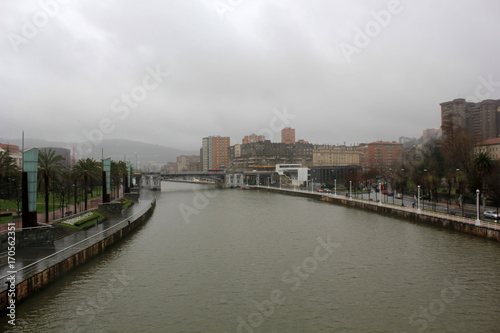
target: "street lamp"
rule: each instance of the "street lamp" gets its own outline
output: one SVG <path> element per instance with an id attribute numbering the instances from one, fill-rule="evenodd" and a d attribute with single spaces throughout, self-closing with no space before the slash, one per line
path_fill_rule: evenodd
<path id="1" fill-rule="evenodd" d="M 378 186 L 379 193 L 378 197 L 379 201 L 378 204 L 381 205 L 381 184 L 379 181 Z"/>
<path id="2" fill-rule="evenodd" d="M 421 214 L 420 205 L 420 185 L 417 186 L 418 191 L 417 198 L 417 213 L 420 214 Z"/>
<path id="3" fill-rule="evenodd" d="M 334 179 L 334 195 L 336 196 L 337 195 L 336 188 L 336 179 Z"/>
<path id="4" fill-rule="evenodd" d="M 480 191 L 478 188 L 476 191 L 477 210 L 477 217 L 475 225 L 478 226 L 480 226 L 480 221 L 479 217 L 480 211 L 479 205 L 480 201 Z"/>
<path id="5" fill-rule="evenodd" d="M 350 188 L 349 193 L 349 200 L 352 200 L 352 181 L 349 181 Z"/>

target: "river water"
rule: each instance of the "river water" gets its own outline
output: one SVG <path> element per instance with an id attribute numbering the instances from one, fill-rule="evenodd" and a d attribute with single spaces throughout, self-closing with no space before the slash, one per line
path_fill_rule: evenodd
<path id="1" fill-rule="evenodd" d="M 158 193 L 156 211 L 150 220 L 130 237 L 94 260 L 74 271 L 17 307 L 17 332 L 425 332 L 500 332 L 500 244 L 476 237 L 302 198 L 260 191 L 214 190 L 202 185 L 164 183 L 163 191 Z M 11 328 L 4 314 L 0 328 L 5 331 Z"/>

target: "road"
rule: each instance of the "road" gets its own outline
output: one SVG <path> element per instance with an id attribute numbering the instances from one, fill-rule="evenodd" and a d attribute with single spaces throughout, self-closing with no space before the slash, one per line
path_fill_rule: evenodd
<path id="1" fill-rule="evenodd" d="M 476 205 L 470 204 L 465 204 L 463 211 L 457 204 L 447 207 L 446 203 L 432 203 L 427 200 L 420 200 L 421 210 L 430 210 L 443 213 L 447 213 L 458 216 L 462 216 L 475 219 L 477 216 Z M 412 197 L 406 195 L 403 199 L 398 199 L 392 196 L 382 195 L 381 200 L 384 203 L 399 205 L 403 204 L 407 207 L 411 207 L 415 201 L 415 206 L 417 205 L 416 200 Z M 482 213 L 485 211 L 497 211 L 497 207 L 486 206 L 486 209 L 480 206 L 480 219 L 489 220 L 483 217 Z M 368 200 L 368 193 L 358 193 L 357 197 L 353 191 L 351 197 Z M 379 193 L 371 192 L 369 197 L 371 201 L 377 201 L 379 198 Z M 349 193 L 349 191 L 343 190 L 337 190 L 337 195 L 345 195 Z"/>

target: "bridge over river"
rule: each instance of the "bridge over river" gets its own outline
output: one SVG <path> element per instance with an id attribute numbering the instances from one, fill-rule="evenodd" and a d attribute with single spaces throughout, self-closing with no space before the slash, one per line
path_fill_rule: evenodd
<path id="1" fill-rule="evenodd" d="M 224 171 L 216 172 L 199 171 L 195 172 L 180 172 L 176 173 L 156 172 L 145 172 L 135 176 L 138 178 L 140 186 L 149 188 L 152 190 L 161 190 L 161 181 L 184 182 L 200 184 L 215 184 L 218 188 L 243 186 L 247 184 L 256 184 L 267 185 L 271 183 L 272 176 L 274 172 L 264 171 L 238 172 L 228 172 Z"/>

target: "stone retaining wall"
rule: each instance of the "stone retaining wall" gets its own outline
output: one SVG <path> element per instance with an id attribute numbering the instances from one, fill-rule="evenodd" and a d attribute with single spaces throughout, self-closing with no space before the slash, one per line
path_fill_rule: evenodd
<path id="1" fill-rule="evenodd" d="M 272 191 L 290 195 L 307 197 L 331 203 L 360 209 L 384 215 L 413 221 L 419 223 L 423 223 L 439 227 L 447 228 L 453 230 L 477 236 L 496 241 L 500 241 L 500 231 L 483 226 L 478 226 L 453 220 L 454 219 L 444 217 L 430 216 L 423 214 L 419 214 L 415 211 L 408 211 L 399 209 L 396 207 L 366 203 L 348 199 L 343 197 L 328 197 L 313 193 L 302 192 L 286 191 L 274 188 L 254 187 L 253 189 Z"/>

